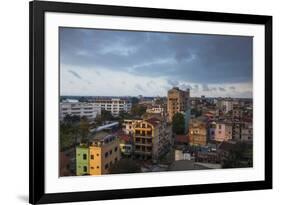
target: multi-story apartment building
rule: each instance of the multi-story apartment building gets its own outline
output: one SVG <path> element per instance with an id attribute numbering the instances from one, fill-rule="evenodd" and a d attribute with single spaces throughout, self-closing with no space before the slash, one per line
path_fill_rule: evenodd
<path id="1" fill-rule="evenodd" d="M 84 175 L 88 175 L 89 173 L 89 149 L 87 145 L 81 145 L 77 147 L 76 148 L 76 175 L 79 176 Z"/>
<path id="2" fill-rule="evenodd" d="M 217 101 L 217 105 L 218 109 L 224 113 L 227 113 L 233 109 L 233 100 L 231 99 L 220 99 Z"/>
<path id="3" fill-rule="evenodd" d="M 185 90 L 187 91 L 181 90 L 177 87 L 174 87 L 168 91 L 168 100 L 167 105 L 168 117 L 168 121 L 171 122 L 173 118 L 173 116 L 177 113 L 182 113 L 184 114 L 189 108 L 189 103 L 190 93 L 189 89 Z"/>
<path id="4" fill-rule="evenodd" d="M 114 116 L 118 116 L 120 112 L 129 112 L 131 111 L 132 103 L 128 100 L 117 98 L 113 98 L 109 99 L 97 99 L 93 100 L 93 104 L 98 107 L 102 109 L 100 110 L 105 110 L 111 112 L 112 115 Z"/>
<path id="5" fill-rule="evenodd" d="M 71 116 L 75 115 L 81 117 L 86 117 L 89 119 L 95 119 L 97 115 L 101 114 L 101 108 L 93 103 L 71 102 L 61 102 L 60 105 L 60 119 L 63 120 L 63 118 L 67 115 L 71 115 Z"/>
<path id="6" fill-rule="evenodd" d="M 253 129 L 252 122 L 244 122 L 242 127 L 241 130 L 241 140 L 244 141 L 252 141 L 253 139 Z"/>
<path id="7" fill-rule="evenodd" d="M 135 123 L 140 122 L 143 120 L 129 119 L 125 119 L 122 124 L 122 130 L 125 134 L 130 135 L 128 134 L 133 134 L 134 132 L 134 127 Z"/>
<path id="8" fill-rule="evenodd" d="M 219 122 L 216 122 L 215 139 L 215 141 L 227 141 L 232 139 L 232 124 L 230 122 L 226 122 L 222 121 L 223 122 L 218 121 Z"/>
<path id="9" fill-rule="evenodd" d="M 210 121 L 208 130 L 209 134 L 209 140 L 215 140 L 216 128 L 216 124 L 213 120 L 213 122 L 211 122 Z"/>
<path id="10" fill-rule="evenodd" d="M 120 160 L 120 155 L 119 142 L 117 137 L 104 132 L 99 132 L 95 134 L 95 135 L 91 144 L 89 145 L 81 145 L 76 147 L 76 175 L 80 176 L 83 175 L 100 175 L 108 173 L 111 166 Z"/>
<path id="11" fill-rule="evenodd" d="M 142 120 L 135 123 L 133 127 L 134 132 L 134 136 L 135 154 L 139 159 L 151 160 L 157 161 L 159 157 L 171 148 L 172 140 L 172 135 L 171 126 L 167 124 L 164 120 L 162 120 L 155 118 L 149 118 L 151 119 Z"/>
<path id="12" fill-rule="evenodd" d="M 232 118 L 235 119 L 239 120 L 240 119 L 243 117 L 243 110 L 239 107 L 237 106 L 233 108 L 232 113 Z"/>
<path id="13" fill-rule="evenodd" d="M 207 133 L 208 135 L 207 128 L 207 124 L 205 120 L 206 119 L 196 118 L 191 120 L 190 119 L 189 126 L 189 135 L 188 133 L 189 139 L 189 144 L 194 145 L 205 146 L 207 143 Z"/>
<path id="14" fill-rule="evenodd" d="M 238 119 L 233 119 L 232 126 L 232 139 L 237 141 L 241 141 L 242 140 L 241 135 L 241 131 L 243 124 L 244 123 L 239 120 L 240 118 Z"/>
<path id="15" fill-rule="evenodd" d="M 100 132 L 95 135 L 93 140 L 90 146 L 89 147 L 89 174 L 92 175 L 100 175 L 109 173 L 109 171 L 110 167 L 120 160 L 120 156 L 119 141 L 117 137 L 112 135 L 105 132 Z"/>

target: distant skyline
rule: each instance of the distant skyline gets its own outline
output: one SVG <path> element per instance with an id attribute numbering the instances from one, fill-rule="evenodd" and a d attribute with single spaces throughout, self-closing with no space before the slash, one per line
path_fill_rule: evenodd
<path id="1" fill-rule="evenodd" d="M 61 95 L 86 96 L 167 96 L 167 91 L 175 86 L 184 89 L 190 88 L 192 97 L 197 97 L 204 95 L 207 97 L 229 97 L 252 98 L 252 37 L 213 35 L 169 33 L 125 31 L 69 28 L 60 28 L 60 79 Z"/>

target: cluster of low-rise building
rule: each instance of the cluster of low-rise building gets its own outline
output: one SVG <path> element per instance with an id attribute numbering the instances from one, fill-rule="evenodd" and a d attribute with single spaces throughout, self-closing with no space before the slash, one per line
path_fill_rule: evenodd
<path id="1" fill-rule="evenodd" d="M 76 175 L 98 175 L 110 173 L 110 169 L 123 158 L 129 158 L 146 163 L 142 170 L 157 169 L 151 165 L 159 164 L 162 158 L 169 153 L 174 156 L 169 165 L 160 165 L 161 169 L 174 170 L 185 165 L 184 163 L 174 164 L 178 161 L 190 161 L 186 166 L 193 169 L 219 167 L 225 153 L 225 147 L 230 147 L 234 145 L 238 142 L 245 142 L 251 145 L 253 140 L 252 109 L 252 99 L 216 98 L 207 98 L 203 96 L 200 98 L 190 98 L 190 89 L 184 90 L 174 87 L 168 91 L 167 98 L 155 99 L 149 99 L 139 96 L 139 104 L 146 107 L 146 112 L 143 116 L 139 116 L 122 119 L 121 127 L 116 130 L 107 129 L 112 126 L 118 127 L 120 123 L 112 122 L 90 130 L 91 134 L 90 140 L 86 143 L 82 143 L 76 147 Z M 67 115 L 77 115 L 80 117 L 85 116 L 94 121 L 97 116 L 101 114 L 102 110 L 106 110 L 111 112 L 112 116 L 116 117 L 122 112 L 130 113 L 133 104 L 128 99 L 114 98 L 96 98 L 86 102 L 64 101 L 60 103 L 60 114 L 61 120 Z M 184 117 L 184 132 L 180 134 L 173 133 L 172 129 L 173 119 L 176 113 L 181 113 Z"/>
<path id="2" fill-rule="evenodd" d="M 206 146 L 208 141 L 215 141 L 219 142 L 228 141 L 238 141 L 251 142 L 253 139 L 252 112 L 252 107 L 251 100 L 248 100 L 248 104 L 249 105 L 245 106 L 245 100 L 241 103 L 239 99 L 218 99 L 216 104 L 213 103 L 202 107 L 202 115 L 195 117 L 195 116 L 190 120 L 188 136 L 191 144 L 197 145 Z M 200 103 L 200 101 L 197 102 Z"/>

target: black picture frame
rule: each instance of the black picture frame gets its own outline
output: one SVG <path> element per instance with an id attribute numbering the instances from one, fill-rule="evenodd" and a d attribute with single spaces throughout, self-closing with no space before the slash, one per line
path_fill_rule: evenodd
<path id="1" fill-rule="evenodd" d="M 37 1 L 32 1 L 29 6 L 30 16 L 30 60 L 30 87 L 30 114 L 29 120 L 30 124 L 30 137 L 29 150 L 30 154 L 29 163 L 29 203 L 36 204 L 66 202 L 101 200 L 131 198 L 176 195 L 237 191 L 268 189 L 272 188 L 272 16 L 239 14 L 192 11 L 163 9 L 114 6 L 55 2 Z M 44 145 L 45 121 L 45 82 L 44 67 L 45 63 L 44 54 L 44 35 L 45 29 L 44 16 L 45 12 L 55 12 L 85 14 L 92 14 L 118 16 L 143 17 L 169 19 L 194 20 L 214 22 L 240 23 L 247 24 L 259 24 L 265 26 L 265 128 L 265 180 L 261 181 L 255 181 L 228 183 L 187 185 L 162 187 L 126 189 L 116 190 L 61 193 L 45 193 L 45 168 L 44 161 L 45 149 Z"/>

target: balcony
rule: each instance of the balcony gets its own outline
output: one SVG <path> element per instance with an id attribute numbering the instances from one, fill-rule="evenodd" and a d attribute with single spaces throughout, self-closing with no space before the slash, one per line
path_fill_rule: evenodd
<path id="1" fill-rule="evenodd" d="M 143 136 L 141 135 L 135 135 L 135 138 L 139 138 L 148 139 L 152 139 L 152 136 L 148 135 Z"/>
<path id="2" fill-rule="evenodd" d="M 136 147 L 137 146 L 141 146 L 152 147 L 152 143 L 147 143 L 139 142 L 135 142 Z"/>
<path id="3" fill-rule="evenodd" d="M 153 153 L 150 151 L 145 151 L 139 150 L 135 150 L 136 155 L 137 154 L 146 155 L 150 155 Z"/>

